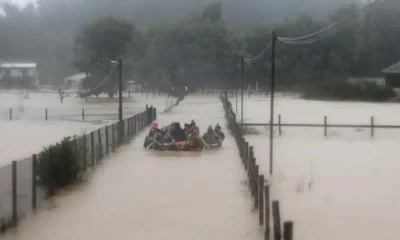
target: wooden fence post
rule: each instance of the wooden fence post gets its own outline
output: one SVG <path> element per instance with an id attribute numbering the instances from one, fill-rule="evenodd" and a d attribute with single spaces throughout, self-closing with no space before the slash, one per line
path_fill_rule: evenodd
<path id="1" fill-rule="evenodd" d="M 17 161 L 12 161 L 12 220 L 13 224 L 16 224 L 18 219 L 17 210 Z"/>
<path id="2" fill-rule="evenodd" d="M 264 187 L 264 175 L 260 175 L 258 181 L 258 190 L 259 190 L 258 194 L 259 198 L 259 225 L 262 226 L 263 226 L 264 222 Z"/>
<path id="3" fill-rule="evenodd" d="M 283 240 L 293 240 L 293 222 L 291 221 L 285 221 L 283 225 Z"/>
<path id="4" fill-rule="evenodd" d="M 85 111 L 83 107 L 82 110 L 82 120 L 85 121 Z"/>
<path id="5" fill-rule="evenodd" d="M 264 191 L 265 209 L 265 227 L 264 240 L 270 240 L 270 203 L 270 189 L 269 185 L 267 185 L 264 187 Z"/>
<path id="6" fill-rule="evenodd" d="M 281 116 L 279 113 L 278 118 L 278 126 L 279 136 L 283 135 L 282 134 L 281 121 Z"/>
<path id="7" fill-rule="evenodd" d="M 133 131 L 135 137 L 137 134 L 137 115 L 134 115 L 133 118 Z"/>
<path id="8" fill-rule="evenodd" d="M 98 156 L 98 160 L 101 160 L 103 157 L 103 149 L 101 137 L 101 128 L 99 128 L 98 131 L 98 143 L 99 149 L 98 151 L 100 155 Z"/>
<path id="9" fill-rule="evenodd" d="M 327 136 L 327 116 L 324 116 L 324 136 Z"/>
<path id="10" fill-rule="evenodd" d="M 244 145 L 244 157 L 242 159 L 242 163 L 244 164 L 245 168 L 246 171 L 248 166 L 247 165 L 249 154 L 249 143 L 246 141 Z"/>
<path id="11" fill-rule="evenodd" d="M 374 137 L 374 117 L 372 116 L 370 117 L 371 129 L 371 137 Z"/>
<path id="12" fill-rule="evenodd" d="M 83 141 L 82 139 L 83 143 L 83 170 L 86 171 L 87 167 L 87 136 L 85 133 L 83 136 Z"/>
<path id="13" fill-rule="evenodd" d="M 130 135 L 132 139 L 134 134 L 133 127 L 133 117 L 130 117 Z"/>
<path id="14" fill-rule="evenodd" d="M 9 111 L 9 118 L 11 121 L 13 117 L 12 114 L 12 108 L 10 108 Z"/>
<path id="15" fill-rule="evenodd" d="M 254 150 L 253 146 L 249 146 L 248 151 L 248 155 L 247 159 L 245 163 L 245 168 L 246 170 L 250 168 L 250 166 L 251 168 L 250 163 L 254 157 Z"/>
<path id="16" fill-rule="evenodd" d="M 127 123 L 127 129 L 128 127 L 127 132 L 127 140 L 129 143 L 131 135 L 130 132 L 131 134 L 130 126 L 131 128 L 130 122 L 130 118 L 128 118 L 126 119 Z"/>
<path id="17" fill-rule="evenodd" d="M 280 212 L 279 201 L 275 200 L 276 201 L 272 201 L 272 214 L 273 222 L 274 236 L 274 240 L 281 240 L 281 227 Z"/>
<path id="18" fill-rule="evenodd" d="M 32 156 L 32 208 L 35 209 L 36 209 L 37 205 L 37 199 L 36 194 L 37 188 L 36 183 L 37 165 L 37 156 L 38 155 L 34 154 Z"/>
<path id="19" fill-rule="evenodd" d="M 114 153 L 115 149 L 115 144 L 116 146 L 115 141 L 115 124 L 113 124 L 111 125 L 112 129 L 112 150 Z"/>
<path id="20" fill-rule="evenodd" d="M 259 207 L 259 173 L 259 167 L 256 163 L 256 160 L 254 160 L 254 165 L 255 163 L 253 175 L 252 176 L 254 196 L 255 197 L 254 202 L 255 209 L 258 209 Z"/>
<path id="21" fill-rule="evenodd" d="M 105 130 L 106 146 L 106 154 L 109 155 L 109 130 L 108 126 L 109 125 L 105 126 Z"/>
<path id="22" fill-rule="evenodd" d="M 91 138 L 91 154 L 92 166 L 96 165 L 95 164 L 95 149 L 94 145 L 95 147 L 94 142 L 94 132 L 93 130 L 90 134 Z"/>
<path id="23" fill-rule="evenodd" d="M 47 122 L 48 118 L 48 109 L 46 107 L 45 112 L 45 119 Z"/>

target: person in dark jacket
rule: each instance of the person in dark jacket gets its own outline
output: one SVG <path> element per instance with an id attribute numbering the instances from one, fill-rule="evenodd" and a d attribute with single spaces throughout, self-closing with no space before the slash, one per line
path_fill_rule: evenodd
<path id="1" fill-rule="evenodd" d="M 185 132 L 181 127 L 179 122 L 176 122 L 173 129 L 172 128 L 171 134 L 172 138 L 177 142 L 181 141 L 185 141 L 187 137 L 187 136 Z"/>
<path id="2" fill-rule="evenodd" d="M 219 136 L 222 141 L 224 141 L 225 137 L 225 134 L 221 131 L 221 127 L 218 123 L 215 127 L 215 131 Z"/>
<path id="3" fill-rule="evenodd" d="M 149 148 L 153 147 L 149 145 L 153 145 L 153 141 L 155 140 L 156 132 L 155 130 L 151 131 L 150 131 L 148 135 L 149 136 L 146 136 L 143 147 L 146 148 L 150 147 Z"/>
<path id="4" fill-rule="evenodd" d="M 216 133 L 211 125 L 208 128 L 206 133 L 204 133 L 203 138 L 206 143 L 210 145 L 213 144 L 219 143 L 221 141 L 220 136 Z"/>
<path id="5" fill-rule="evenodd" d="M 156 134 L 155 139 L 158 143 L 163 144 L 174 143 L 174 139 L 167 133 L 167 128 L 163 126 L 160 131 L 160 132 Z"/>

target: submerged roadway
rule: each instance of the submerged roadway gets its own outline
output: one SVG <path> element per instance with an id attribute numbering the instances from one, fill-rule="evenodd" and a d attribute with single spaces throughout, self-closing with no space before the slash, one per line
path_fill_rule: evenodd
<path id="1" fill-rule="evenodd" d="M 262 234 L 259 230 L 257 214 L 251 212 L 252 205 L 247 186 L 243 182 L 246 178 L 234 141 L 225 128 L 226 137 L 222 149 L 198 153 L 184 152 L 154 152 L 144 150 L 142 146 L 147 130 L 138 135 L 131 143 L 120 148 L 93 171 L 90 178 L 79 184 L 68 187 L 61 191 L 55 196 L 45 201 L 35 213 L 29 214 L 15 229 L 11 229 L 1 238 L 7 240 L 70 240 L 74 239 L 97 240 L 121 239 L 168 240 L 216 240 L 227 239 L 232 240 L 261 239 Z M 158 121 L 160 126 L 176 121 L 183 123 L 194 119 L 202 132 L 210 125 L 220 124 L 225 125 L 224 113 L 220 101 L 216 97 L 196 96 L 189 96 L 170 112 L 165 114 L 159 112 Z"/>

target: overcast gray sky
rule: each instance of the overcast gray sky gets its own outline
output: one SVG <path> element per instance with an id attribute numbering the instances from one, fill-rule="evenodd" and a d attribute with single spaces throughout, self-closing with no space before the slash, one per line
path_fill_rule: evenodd
<path id="1" fill-rule="evenodd" d="M 24 6 L 28 3 L 30 2 L 34 2 L 37 0 L 10 0 L 13 2 L 18 4 L 22 6 Z M 362 0 L 361 1 L 365 2 L 368 0 Z M 350 0 L 349 1 L 350 3 Z"/>
<path id="2" fill-rule="evenodd" d="M 29 3 L 32 2 L 36 2 L 32 0 L 11 0 L 11 2 L 16 3 L 22 6 L 24 6 Z"/>

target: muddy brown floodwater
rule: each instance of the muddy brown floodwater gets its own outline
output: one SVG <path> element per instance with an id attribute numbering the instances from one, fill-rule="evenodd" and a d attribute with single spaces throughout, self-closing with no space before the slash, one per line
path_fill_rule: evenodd
<path id="1" fill-rule="evenodd" d="M 396 240 L 400 239 L 397 220 L 400 213 L 400 147 L 400 129 L 375 129 L 375 137 L 370 137 L 370 129 L 352 128 L 328 128 L 328 136 L 324 137 L 324 128 L 282 127 L 282 136 L 279 136 L 278 128 L 274 128 L 274 170 L 271 192 L 272 199 L 280 200 L 282 221 L 294 220 L 294 240 L 336 240 L 361 239 L 366 240 L 375 239 Z M 400 125 L 400 105 L 396 103 L 332 102 L 324 101 L 309 101 L 276 95 L 275 121 L 279 120 L 277 114 L 281 114 L 283 123 L 323 123 L 324 115 L 328 116 L 328 123 L 357 124 L 369 124 L 370 116 L 375 116 L 375 124 L 386 125 Z M 261 134 L 244 136 L 254 148 L 261 172 L 268 176 L 269 170 L 269 131 L 264 127 L 253 127 Z M 244 112 L 245 122 L 269 123 L 269 99 L 265 97 L 245 97 Z M 235 109 L 235 99 L 231 99 Z"/>
<path id="2" fill-rule="evenodd" d="M 246 177 L 241 164 L 233 138 L 228 133 L 222 150 L 197 153 L 156 153 L 143 150 L 142 145 L 146 132 L 143 132 L 128 145 L 121 148 L 94 171 L 92 177 L 81 184 L 69 187 L 44 203 L 37 212 L 26 217 L 17 228 L 9 231 L 2 239 L 9 240 L 59 240 L 84 239 L 88 240 L 133 239 L 159 240 L 164 239 L 176 240 L 213 239 L 217 240 L 226 239 L 234 240 L 253 239 L 260 239 L 257 214 L 251 212 L 252 203 L 247 188 L 243 181 Z M 210 124 L 225 124 L 224 115 L 220 101 L 215 97 L 192 96 L 186 99 L 169 114 L 159 114 L 160 125 L 175 121 L 188 122 L 194 118 L 203 131 Z"/>

